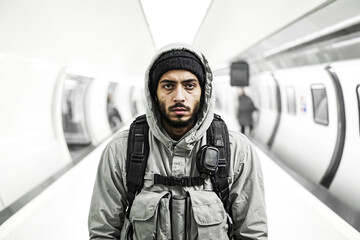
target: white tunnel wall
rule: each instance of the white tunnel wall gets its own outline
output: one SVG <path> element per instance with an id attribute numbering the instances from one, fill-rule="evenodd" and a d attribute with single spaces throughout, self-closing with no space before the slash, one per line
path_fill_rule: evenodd
<path id="1" fill-rule="evenodd" d="M 49 63 L 16 56 L 0 54 L 0 107 L 2 114 L 0 129 L 0 195 L 2 206 L 0 204 L 0 209 L 8 206 L 29 191 L 44 181 L 70 162 L 71 160 L 64 138 L 61 123 L 60 92 L 62 91 L 61 86 L 64 79 L 63 67 Z"/>
<path id="2" fill-rule="evenodd" d="M 336 143 L 337 131 L 337 112 L 336 93 L 333 84 L 329 75 L 325 70 L 325 66 L 320 65 L 295 69 L 274 71 L 274 75 L 278 82 L 281 94 L 282 106 L 282 111 L 279 128 L 276 135 L 272 149 L 272 152 L 277 155 L 280 159 L 293 169 L 295 169 L 305 177 L 315 183 L 319 183 L 324 175 L 330 163 Z M 325 87 L 329 112 L 328 118 L 329 120 L 327 125 L 319 124 L 314 121 L 311 86 L 321 85 Z M 288 113 L 286 91 L 287 87 L 294 87 L 296 90 L 296 114 L 292 115 Z M 306 107 L 306 111 L 301 111 L 302 106 L 305 102 Z M 303 103 L 299 100 L 303 98 Z"/>
<path id="3" fill-rule="evenodd" d="M 214 75 L 213 86 L 215 97 L 216 98 L 215 103 L 215 113 L 220 114 L 227 124 L 228 128 L 232 130 L 238 131 L 240 127 L 238 122 L 236 119 L 236 114 L 238 103 L 238 88 L 230 86 L 230 75 L 220 75 L 218 76 Z"/>
<path id="4" fill-rule="evenodd" d="M 133 120 L 133 117 L 131 113 L 130 102 L 131 87 L 130 85 L 126 85 L 119 83 L 116 87 L 114 93 L 114 105 L 120 113 L 122 120 L 123 123 L 128 123 L 128 122 Z"/>
<path id="5" fill-rule="evenodd" d="M 360 130 L 360 124 L 359 120 L 360 114 L 359 103 L 357 97 L 357 93 L 355 89 L 360 88 L 360 62 L 358 59 L 357 61 L 353 61 L 331 64 L 342 85 L 342 89 L 345 102 L 346 124 L 345 144 L 341 162 L 338 170 L 333 181 L 330 186 L 330 192 L 351 206 L 357 209 L 360 209 L 360 190 L 359 192 L 360 178 L 359 172 L 360 166 L 360 136 L 359 138 Z"/>
<path id="6" fill-rule="evenodd" d="M 109 82 L 102 80 L 98 79 L 94 79 L 90 84 L 89 88 L 87 90 L 85 98 L 85 110 L 86 122 L 93 145 L 97 145 L 112 133 L 110 127 L 107 117 L 107 96 L 108 92 Z"/>
<path id="7" fill-rule="evenodd" d="M 267 72 L 251 77 L 250 82 L 250 86 L 253 100 L 255 105 L 259 110 L 258 117 L 254 119 L 255 127 L 252 133 L 252 135 L 256 140 L 265 145 L 267 144 L 271 137 L 274 128 L 276 124 L 277 112 L 277 104 L 275 96 L 276 96 L 276 83 L 273 77 L 270 72 Z"/>

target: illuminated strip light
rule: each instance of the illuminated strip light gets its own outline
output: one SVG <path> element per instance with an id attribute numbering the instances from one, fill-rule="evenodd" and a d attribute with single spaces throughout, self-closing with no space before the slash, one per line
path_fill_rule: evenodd
<path id="1" fill-rule="evenodd" d="M 192 44 L 194 38 L 210 5 L 211 1 L 209 0 L 141 0 L 142 7 L 148 23 L 156 48 L 158 49 L 170 43 L 182 42 L 183 43 Z"/>
<path id="2" fill-rule="evenodd" d="M 355 44 L 360 43 L 360 36 L 359 38 L 351 39 L 335 43 L 331 44 L 331 48 L 339 48 L 349 46 Z"/>
<path id="3" fill-rule="evenodd" d="M 349 19 L 337 24 L 314 33 L 308 35 L 304 37 L 287 43 L 279 47 L 271 49 L 265 52 L 258 57 L 258 59 L 265 58 L 267 58 L 271 56 L 287 50 L 315 39 L 332 33 L 340 30 L 353 25 L 360 22 L 360 16 L 355 16 L 357 17 L 351 18 Z M 346 42 L 348 41 L 343 41 Z M 342 43 L 337 43 L 340 44 Z"/>

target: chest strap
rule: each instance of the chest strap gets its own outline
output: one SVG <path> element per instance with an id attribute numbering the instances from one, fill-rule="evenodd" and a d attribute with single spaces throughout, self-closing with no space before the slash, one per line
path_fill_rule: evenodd
<path id="1" fill-rule="evenodd" d="M 154 174 L 154 184 L 161 184 L 167 186 L 181 186 L 186 187 L 195 186 L 199 186 L 204 184 L 204 179 L 201 177 L 183 177 L 179 178 L 171 176 L 162 176 L 158 174 Z"/>

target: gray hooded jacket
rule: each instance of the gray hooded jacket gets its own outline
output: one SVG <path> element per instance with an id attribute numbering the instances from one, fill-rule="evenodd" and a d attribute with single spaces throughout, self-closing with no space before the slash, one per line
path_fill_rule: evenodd
<path id="1" fill-rule="evenodd" d="M 124 214 L 127 207 L 126 194 L 126 162 L 128 130 L 121 132 L 108 144 L 103 153 L 99 164 L 90 209 L 88 223 L 90 239 L 127 239 L 128 229 L 132 225 L 134 239 L 173 239 L 171 229 L 180 228 L 174 220 L 174 213 L 170 213 L 171 197 L 175 195 L 188 196 L 190 209 L 188 213 L 181 217 L 186 230 L 179 234 L 186 234 L 188 239 L 228 239 L 227 235 L 229 216 L 224 209 L 222 202 L 212 190 L 211 181 L 207 179 L 204 185 L 192 187 L 172 186 L 166 186 L 159 184 L 154 184 L 153 178 L 154 174 L 179 177 L 184 176 L 199 176 L 196 167 L 195 157 L 198 150 L 201 146 L 206 144 L 206 131 L 213 120 L 215 100 L 212 82 L 212 73 L 205 58 L 198 52 L 189 46 L 185 45 L 169 45 L 159 51 L 152 61 L 146 73 L 145 82 L 146 110 L 147 121 L 149 125 L 149 139 L 150 151 L 144 178 L 144 187 L 135 199 L 128 219 Z M 204 90 L 204 102 L 195 126 L 190 130 L 178 141 L 173 140 L 161 126 L 161 119 L 148 89 L 149 71 L 155 60 L 163 53 L 172 49 L 186 49 L 194 53 L 202 60 L 206 73 L 206 80 Z M 238 132 L 229 130 L 231 157 L 231 166 L 228 175 L 230 191 L 230 206 L 233 225 L 234 239 L 267 239 L 267 219 L 266 215 L 262 173 L 260 164 L 256 153 L 246 137 Z"/>

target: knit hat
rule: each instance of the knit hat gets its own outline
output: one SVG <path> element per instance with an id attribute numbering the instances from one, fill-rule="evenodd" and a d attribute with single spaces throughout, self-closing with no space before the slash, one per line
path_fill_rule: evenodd
<path id="1" fill-rule="evenodd" d="M 155 99 L 158 83 L 162 75 L 167 72 L 171 70 L 186 70 L 194 74 L 198 79 L 200 83 L 201 88 L 203 89 L 205 81 L 205 73 L 203 65 L 200 59 L 193 53 L 187 50 L 172 50 L 162 54 L 160 57 L 158 57 L 152 66 L 149 73 L 150 80 L 149 83 L 149 87 L 150 93 L 153 99 Z"/>

